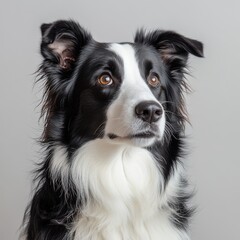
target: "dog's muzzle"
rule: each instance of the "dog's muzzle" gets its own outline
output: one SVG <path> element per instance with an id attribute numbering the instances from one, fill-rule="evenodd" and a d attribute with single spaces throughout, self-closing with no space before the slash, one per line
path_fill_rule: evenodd
<path id="1" fill-rule="evenodd" d="M 109 139 L 114 140 L 114 142 L 121 142 L 130 143 L 137 146 L 148 146 L 152 144 L 156 139 L 161 139 L 165 123 L 164 116 L 164 111 L 162 107 L 158 102 L 151 100 L 139 101 L 131 110 L 132 112 L 132 119 L 125 114 L 123 115 L 122 122 L 118 121 L 112 123 L 112 129 L 106 134 Z M 124 119 L 130 119 L 129 126 Z M 129 132 L 125 131 L 129 128 Z M 117 131 L 114 128 L 116 127 Z M 131 126 L 131 128 L 128 127 Z"/>

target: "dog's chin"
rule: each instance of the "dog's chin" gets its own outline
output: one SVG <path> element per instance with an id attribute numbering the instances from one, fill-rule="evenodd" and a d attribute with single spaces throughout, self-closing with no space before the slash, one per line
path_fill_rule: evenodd
<path id="1" fill-rule="evenodd" d="M 120 144 L 125 144 L 138 147 L 148 147 L 154 144 L 154 142 L 160 139 L 159 136 L 152 132 L 144 132 L 142 133 L 130 134 L 126 136 L 120 136 L 113 133 L 107 134 L 107 138 L 113 143 Z"/>

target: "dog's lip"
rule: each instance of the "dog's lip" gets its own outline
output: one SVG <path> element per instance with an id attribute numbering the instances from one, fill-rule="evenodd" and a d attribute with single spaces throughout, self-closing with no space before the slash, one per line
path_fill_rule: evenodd
<path id="1" fill-rule="evenodd" d="M 147 132 L 142 132 L 134 134 L 129 136 L 131 138 L 151 138 L 156 136 L 154 132 L 150 131 L 145 131 Z"/>
<path id="2" fill-rule="evenodd" d="M 157 134 L 151 131 L 145 131 L 143 132 L 136 133 L 134 134 L 130 134 L 126 136 L 122 137 L 124 136 L 119 136 L 115 134 L 111 133 L 107 135 L 110 139 L 114 139 L 118 138 L 122 139 L 126 139 L 141 138 L 148 138 L 159 137 L 156 135 Z"/>

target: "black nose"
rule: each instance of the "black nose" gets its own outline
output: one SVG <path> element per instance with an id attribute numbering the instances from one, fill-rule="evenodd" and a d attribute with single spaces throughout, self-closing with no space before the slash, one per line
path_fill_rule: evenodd
<path id="1" fill-rule="evenodd" d="M 135 112 L 138 118 L 139 118 L 146 122 L 150 123 L 158 121 L 161 117 L 162 113 L 162 109 L 160 105 L 157 103 L 153 101 L 142 101 L 144 102 L 140 102 L 135 108 Z"/>

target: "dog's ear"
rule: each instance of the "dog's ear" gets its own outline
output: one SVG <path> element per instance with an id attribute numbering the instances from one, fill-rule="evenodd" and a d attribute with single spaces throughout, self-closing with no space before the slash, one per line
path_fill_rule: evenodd
<path id="1" fill-rule="evenodd" d="M 135 36 L 135 43 L 150 45 L 156 48 L 159 52 L 164 63 L 169 66 L 174 65 L 175 70 L 179 69 L 180 71 L 182 67 L 185 67 L 188 57 L 189 53 L 190 53 L 198 57 L 203 57 L 203 45 L 201 42 L 183 36 L 177 33 L 170 31 L 164 31 L 158 30 L 151 32 L 147 33 L 143 30 L 139 30 Z"/>
<path id="2" fill-rule="evenodd" d="M 41 47 L 41 53 L 44 58 L 38 72 L 39 80 L 44 80 L 45 90 L 43 99 L 43 103 L 41 115 L 45 121 L 45 130 L 42 137 L 42 141 L 48 141 L 53 139 L 56 141 L 61 138 L 66 121 L 65 117 L 66 117 L 65 109 L 70 111 L 71 107 L 66 107 L 70 100 L 69 94 L 72 90 L 73 83 L 72 78 L 77 61 L 81 56 L 82 51 L 87 44 L 93 40 L 90 34 L 74 21 L 68 21 L 61 20 L 48 24 L 43 24 L 41 27 L 42 38 Z"/>
<path id="3" fill-rule="evenodd" d="M 43 24 L 41 27 L 42 39 L 41 48 L 41 52 L 44 58 L 44 60 L 51 64 L 52 67 L 55 67 L 63 71 L 72 71 L 74 64 L 78 58 L 81 50 L 92 38 L 91 35 L 76 23 L 73 21 L 68 21 L 60 20 L 49 24 Z"/>

